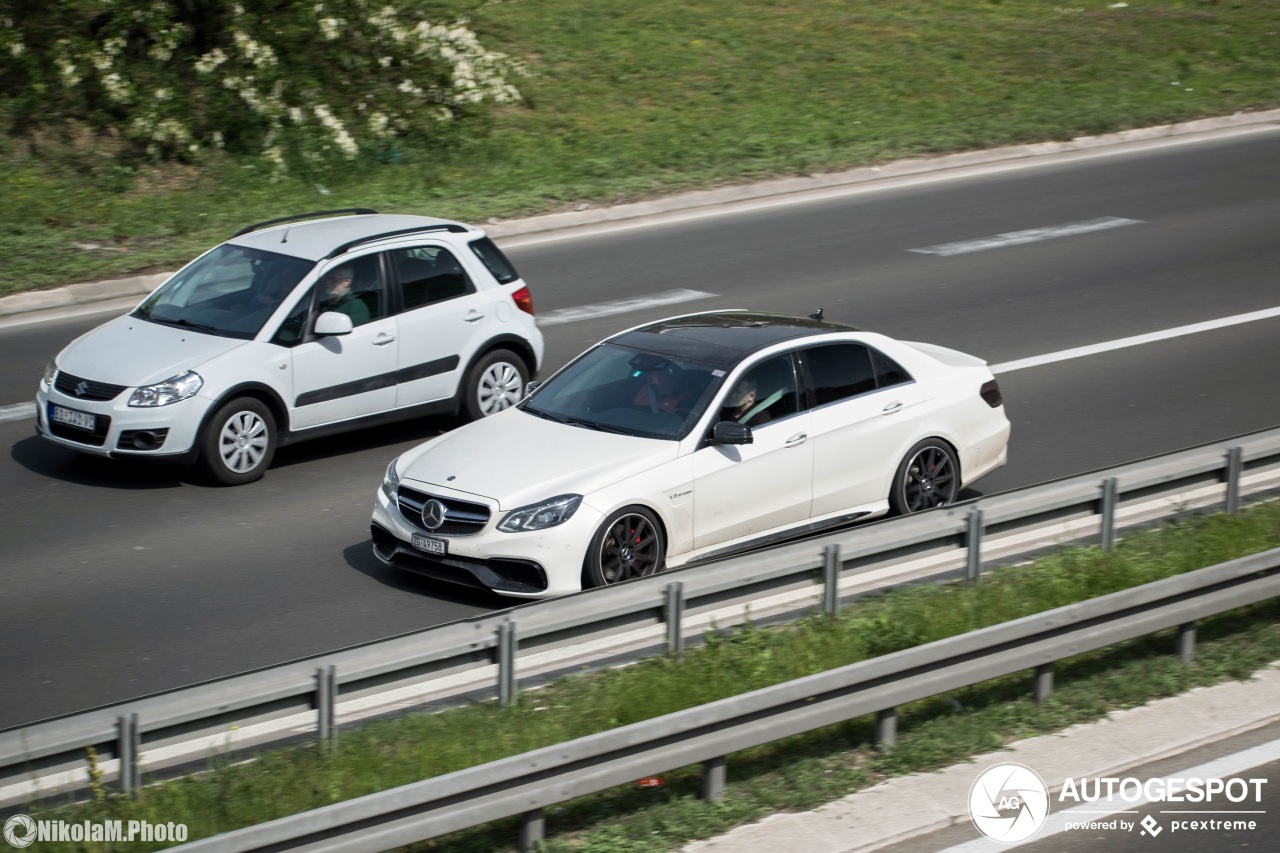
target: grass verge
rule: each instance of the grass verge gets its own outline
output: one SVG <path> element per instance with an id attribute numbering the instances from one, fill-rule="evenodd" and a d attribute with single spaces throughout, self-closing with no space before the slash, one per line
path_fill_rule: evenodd
<path id="1" fill-rule="evenodd" d="M 291 814 L 608 729 L 1232 559 L 1280 545 L 1280 503 L 1268 503 L 1236 516 L 1197 517 L 1126 537 L 1113 552 L 1073 548 L 1025 566 L 989 573 L 981 585 L 922 585 L 897 589 L 850 606 L 836 622 L 813 618 L 793 626 L 709 634 L 706 644 L 678 658 L 651 659 L 623 669 L 580 675 L 520 696 L 517 706 L 503 712 L 490 704 L 375 723 L 343 734 L 338 749 L 324 754 L 311 746 L 267 753 L 251 763 L 233 764 L 215 758 L 206 774 L 147 787 L 136 801 L 98 791 L 93 802 L 51 810 L 43 816 L 77 821 L 111 819 L 186 823 L 193 839 Z M 809 808 L 890 775 L 932 769 L 1019 738 L 1102 716 L 1109 711 L 1251 672 L 1280 656 L 1279 601 L 1204 622 L 1196 663 L 1185 666 L 1172 657 L 1173 639 L 1160 634 L 1059 663 L 1052 702 L 1038 706 L 1028 701 L 1029 678 L 1006 677 L 900 709 L 898 748 L 882 755 L 870 747 L 871 720 L 860 719 L 731 756 L 731 787 L 724 803 L 698 802 L 698 768 L 671 773 L 661 789 L 620 788 L 563 805 L 550 814 L 551 850 L 657 850 L 719 832 L 778 808 Z M 426 844 L 423 849 L 458 851 L 505 849 L 517 836 L 507 821 Z"/>
<path id="2" fill-rule="evenodd" d="M 110 140 L 47 132 L 39 138 L 0 139 L 0 294 L 176 267 L 250 223 L 306 210 L 359 206 L 476 221 L 633 200 L 665 193 L 781 175 L 805 174 L 901 158 L 1114 131 L 1280 105 L 1279 0 L 1217 3 L 1210 0 L 1062 3 L 1058 0 L 939 0 L 882 4 L 844 0 L 784 4 L 763 0 L 649 0 L 642 4 L 571 0 L 434 0 L 422 3 L 423 15 L 438 21 L 465 14 L 486 45 L 525 61 L 533 74 L 518 81 L 524 102 L 492 112 L 488 130 L 448 149 L 403 147 L 390 158 L 358 160 L 342 173 L 273 180 L 264 162 L 226 157 L 199 164 L 126 164 L 112 158 Z"/>

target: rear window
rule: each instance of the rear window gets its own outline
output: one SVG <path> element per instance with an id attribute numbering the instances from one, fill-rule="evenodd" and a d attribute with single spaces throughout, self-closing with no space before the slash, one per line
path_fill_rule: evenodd
<path id="1" fill-rule="evenodd" d="M 500 284 L 507 284 L 518 280 L 520 276 L 507 258 L 489 238 L 485 237 L 474 241 L 469 244 L 473 252 Z"/>

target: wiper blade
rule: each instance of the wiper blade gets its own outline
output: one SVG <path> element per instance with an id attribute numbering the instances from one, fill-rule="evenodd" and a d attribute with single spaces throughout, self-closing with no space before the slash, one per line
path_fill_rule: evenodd
<path id="1" fill-rule="evenodd" d="M 190 328 L 199 331 L 221 336 L 225 336 L 224 331 L 212 326 L 193 322 L 184 318 L 180 319 L 166 319 L 149 316 L 145 318 L 157 323 L 183 328 Z"/>
<path id="2" fill-rule="evenodd" d="M 549 413 L 526 404 L 518 407 L 523 411 L 529 414 L 558 423 L 565 423 L 565 420 Z"/>

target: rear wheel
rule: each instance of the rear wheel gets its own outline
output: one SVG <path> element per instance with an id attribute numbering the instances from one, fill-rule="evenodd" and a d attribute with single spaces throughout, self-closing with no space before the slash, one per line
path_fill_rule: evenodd
<path id="1" fill-rule="evenodd" d="M 588 586 L 599 587 L 661 572 L 665 564 L 665 536 L 656 516 L 650 510 L 633 505 L 615 512 L 600 527 L 592 538 L 584 564 L 584 575 Z"/>
<path id="2" fill-rule="evenodd" d="M 487 354 L 474 365 L 468 373 L 463 390 L 463 411 L 468 420 L 476 420 L 496 413 L 517 404 L 523 397 L 528 378 L 528 372 L 522 359 L 510 350 L 500 349 Z"/>
<path id="3" fill-rule="evenodd" d="M 242 485 L 261 478 L 271 463 L 277 444 L 276 424 L 272 412 L 264 403 L 254 398 L 245 397 L 231 400 L 219 408 L 207 424 L 200 440 L 201 447 L 200 458 L 201 467 L 216 481 L 225 485 Z"/>
<path id="4" fill-rule="evenodd" d="M 901 515 L 913 513 L 953 503 L 958 496 L 960 485 L 959 465 L 954 453 L 946 443 L 938 439 L 926 439 L 913 446 L 903 460 L 896 472 L 889 500 L 892 514 Z"/>

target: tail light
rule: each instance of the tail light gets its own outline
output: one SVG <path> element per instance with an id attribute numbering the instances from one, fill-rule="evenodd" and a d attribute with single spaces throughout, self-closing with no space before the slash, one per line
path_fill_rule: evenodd
<path id="1" fill-rule="evenodd" d="M 993 379 L 983 384 L 980 389 L 980 395 L 985 402 L 993 408 L 1000 406 L 1003 402 L 1001 393 L 997 381 Z"/>
<path id="2" fill-rule="evenodd" d="M 512 298 L 518 308 L 532 316 L 535 314 L 531 294 L 527 286 L 523 286 L 512 294 Z"/>

